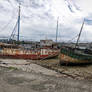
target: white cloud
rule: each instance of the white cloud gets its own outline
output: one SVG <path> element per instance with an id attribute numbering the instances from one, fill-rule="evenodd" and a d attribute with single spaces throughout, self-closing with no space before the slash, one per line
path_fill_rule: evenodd
<path id="1" fill-rule="evenodd" d="M 91 11 L 92 6 L 91 5 L 92 1 L 90 0 L 55 0 L 0 0 L 0 29 L 1 27 L 0 31 L 2 31 L 2 32 L 1 35 L 7 35 L 9 36 L 12 31 L 15 24 L 17 20 L 18 10 L 18 2 L 16 1 L 20 1 L 21 3 L 21 28 L 20 35 L 26 36 L 25 37 L 25 39 L 32 39 L 39 40 L 45 38 L 45 35 L 48 35 L 48 39 L 49 38 L 55 39 L 56 27 L 56 23 L 58 15 L 59 17 L 59 40 L 61 39 L 69 41 L 67 40 L 69 40 L 73 37 L 77 35 L 79 33 L 80 29 L 83 19 L 84 18 L 90 18 L 91 20 L 92 13 L 92 9 Z M 86 30 L 88 34 L 87 40 L 88 40 L 92 41 L 91 38 L 91 29 L 92 29 L 91 25 L 85 25 L 86 27 L 85 26 L 83 30 Z M 7 28 L 8 29 L 3 30 L 3 32 L 2 29 L 10 20 L 11 22 Z M 81 41 L 85 40 L 85 32 L 84 32 L 81 37 Z M 4 33 L 6 32 L 7 34 Z"/>

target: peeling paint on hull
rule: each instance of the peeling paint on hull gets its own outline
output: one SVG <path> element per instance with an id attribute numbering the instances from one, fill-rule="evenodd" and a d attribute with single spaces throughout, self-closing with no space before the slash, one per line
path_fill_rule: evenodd
<path id="1" fill-rule="evenodd" d="M 60 60 L 60 64 L 67 64 L 65 65 L 70 64 L 83 64 L 86 63 L 84 64 L 92 63 L 92 61 L 85 60 L 81 60 L 73 58 L 63 54 L 60 54 L 59 59 Z"/>
<path id="2" fill-rule="evenodd" d="M 36 50 L 27 50 L 13 49 L 3 49 L 0 54 L 0 58 L 6 58 L 19 59 L 24 59 L 37 60 L 45 59 L 49 58 L 53 58 L 57 56 L 58 56 L 59 52 L 59 50 L 47 49 L 43 49 L 35 51 Z"/>
<path id="3" fill-rule="evenodd" d="M 35 55 L 1 55 L 0 53 L 0 58 L 5 58 L 18 59 L 24 59 L 37 60 L 44 59 L 57 57 L 58 55 L 59 54 L 53 55 L 43 55 L 39 56 Z"/>
<path id="4" fill-rule="evenodd" d="M 85 52 L 85 49 L 78 49 L 70 47 L 62 47 L 60 51 L 59 60 L 60 60 L 60 64 L 88 64 L 92 63 L 92 54 L 87 54 L 89 53 Z"/>

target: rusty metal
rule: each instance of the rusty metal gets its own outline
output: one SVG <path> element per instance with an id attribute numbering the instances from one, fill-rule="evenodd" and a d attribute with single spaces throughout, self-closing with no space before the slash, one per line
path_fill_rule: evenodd
<path id="1" fill-rule="evenodd" d="M 58 56 L 59 52 L 59 50 L 53 49 L 47 49 L 45 48 L 44 50 L 44 48 L 36 50 L 30 50 L 20 49 L 8 48 L 4 48 L 1 50 L 0 57 L 4 58 L 2 57 L 7 58 L 13 58 L 17 59 L 15 58 L 22 59 L 30 59 L 35 60 L 42 59 L 49 58 L 53 57 Z"/>

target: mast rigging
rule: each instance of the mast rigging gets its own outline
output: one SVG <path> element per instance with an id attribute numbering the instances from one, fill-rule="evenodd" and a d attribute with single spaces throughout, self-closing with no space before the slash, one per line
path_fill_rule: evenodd
<path id="1" fill-rule="evenodd" d="M 59 18 L 58 16 L 57 20 L 57 24 L 56 31 L 56 43 L 57 43 L 58 31 L 58 25 L 59 21 L 58 23 Z"/>
<path id="2" fill-rule="evenodd" d="M 20 37 L 20 10 L 21 12 L 20 7 L 20 3 L 19 5 L 19 9 L 18 20 L 18 34 L 17 39 L 18 43 L 20 39 L 19 35 Z"/>
<path id="3" fill-rule="evenodd" d="M 79 47 L 78 45 L 79 41 L 82 31 L 84 24 L 85 19 L 84 18 L 81 29 L 80 30 L 80 34 L 79 32 L 78 38 L 76 43 L 75 48 L 78 46 Z"/>

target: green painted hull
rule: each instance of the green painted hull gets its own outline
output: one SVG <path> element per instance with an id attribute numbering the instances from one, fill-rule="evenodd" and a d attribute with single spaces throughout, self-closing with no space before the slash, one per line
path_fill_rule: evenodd
<path id="1" fill-rule="evenodd" d="M 77 64 L 90 63 L 92 63 L 92 55 L 90 54 L 88 54 L 84 51 L 86 50 L 72 48 L 68 47 L 62 47 L 61 49 L 59 59 L 60 57 L 60 64 L 66 63 L 66 64 L 70 63 Z"/>

